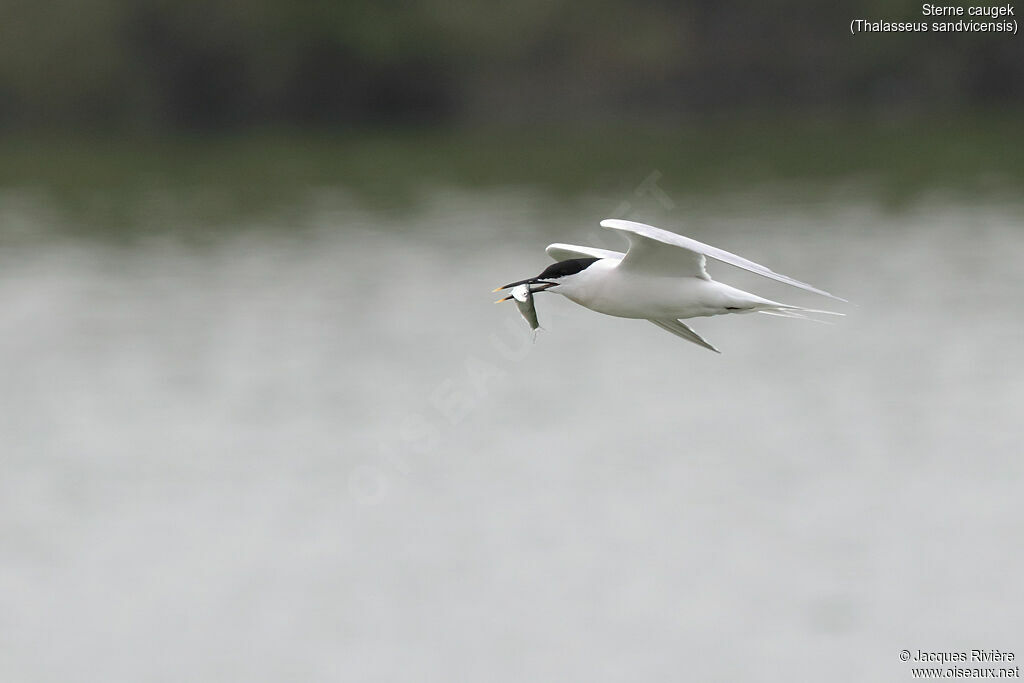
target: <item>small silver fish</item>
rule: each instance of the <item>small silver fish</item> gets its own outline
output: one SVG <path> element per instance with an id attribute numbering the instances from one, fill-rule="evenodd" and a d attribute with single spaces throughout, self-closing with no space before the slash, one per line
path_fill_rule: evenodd
<path id="1" fill-rule="evenodd" d="M 540 327 L 538 320 L 536 310 L 534 303 L 533 293 L 528 284 L 515 286 L 511 291 L 511 296 L 515 301 L 520 314 L 530 327 L 531 331 L 535 332 Z"/>
<path id="2" fill-rule="evenodd" d="M 513 287 L 509 295 L 495 302 L 500 303 L 511 300 L 515 301 L 520 314 L 528 324 L 535 337 L 539 324 L 533 298 L 533 292 L 527 282 Z M 498 288 L 493 291 L 499 291 L 505 288 Z"/>

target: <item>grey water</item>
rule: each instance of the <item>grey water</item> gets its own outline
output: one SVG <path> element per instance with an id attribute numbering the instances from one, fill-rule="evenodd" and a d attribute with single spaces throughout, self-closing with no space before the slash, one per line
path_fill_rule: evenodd
<path id="1" fill-rule="evenodd" d="M 548 241 L 617 246 L 596 224 L 618 208 L 616 202 L 550 196 L 527 188 L 437 189 L 403 210 L 368 208 L 339 189 L 280 214 L 248 218 L 199 240 L 158 229 L 124 241 L 74 230 L 75 215 L 50 212 L 45 199 L 9 192 L 0 197 L 0 464 L 0 678 L 6 681 L 370 681 L 905 680 L 911 671 L 898 652 L 1001 648 L 1024 656 L 1024 500 L 1024 304 L 1024 215 L 1015 201 L 955 201 L 925 195 L 894 209 L 860 195 L 806 202 L 768 191 L 637 207 L 633 215 L 730 250 L 850 299 L 842 305 L 711 263 L 712 276 L 774 298 L 848 314 L 828 325 L 750 315 L 698 320 L 692 325 L 724 352 L 713 354 L 641 322 L 601 317 L 550 294 L 536 297 L 541 330 L 535 342 L 512 304 L 493 305 L 492 287 L 540 272 Z"/>

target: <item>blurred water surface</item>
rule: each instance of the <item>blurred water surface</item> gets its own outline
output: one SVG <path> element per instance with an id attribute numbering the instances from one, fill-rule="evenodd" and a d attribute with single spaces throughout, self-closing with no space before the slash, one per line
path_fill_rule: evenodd
<path id="1" fill-rule="evenodd" d="M 368 209 L 337 187 L 224 231 L 145 229 L 171 221 L 157 200 L 133 218 L 142 236 L 128 240 L 78 233 L 74 213 L 54 211 L 46 196 L 13 189 L 0 196 L 5 235 L 0 256 L 0 539 L 0 676 L 6 681 L 367 681 L 902 680 L 911 676 L 898 651 L 1000 648 L 1024 655 L 1021 418 L 1024 401 L 1024 235 L 1019 204 L 1008 201 L 961 202 L 927 194 L 896 210 L 849 192 L 815 202 L 769 191 L 660 203 L 632 199 L 631 214 L 739 253 L 851 299 L 847 317 L 830 326 L 757 316 L 695 321 L 694 326 L 725 352 L 720 357 L 639 322 L 600 317 L 553 296 L 537 299 L 543 330 L 534 344 L 511 305 L 492 306 L 491 287 L 540 272 L 548 241 L 616 244 L 596 223 L 621 206 L 616 198 L 564 198 L 525 188 L 448 188 L 400 210 Z M 823 300 L 718 265 L 713 276 L 785 301 L 821 307 Z"/>

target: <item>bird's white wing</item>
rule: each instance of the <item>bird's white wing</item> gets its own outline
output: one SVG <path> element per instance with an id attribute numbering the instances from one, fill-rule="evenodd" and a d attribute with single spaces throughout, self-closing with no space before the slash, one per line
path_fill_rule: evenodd
<path id="1" fill-rule="evenodd" d="M 706 246 L 660 229 L 626 220 L 606 219 L 599 224 L 604 227 L 617 231 L 629 240 L 629 248 L 619 267 L 626 269 L 635 269 L 646 274 L 710 279 L 705 268 L 706 259 L 703 251 L 682 242 L 669 241 L 669 238 L 677 238 L 691 242 L 695 245 Z"/>
<path id="2" fill-rule="evenodd" d="M 656 227 L 631 221 L 616 219 L 606 219 L 599 224 L 603 227 L 618 231 L 630 241 L 630 247 L 620 267 L 641 269 L 646 272 L 651 272 L 708 278 L 704 265 L 706 256 L 765 277 L 841 301 L 846 300 L 793 278 L 777 273 L 766 267 L 732 253 Z M 677 268 L 672 272 L 673 264 L 678 264 Z"/>
<path id="3" fill-rule="evenodd" d="M 721 352 L 685 324 L 678 320 L 672 319 L 650 319 L 649 322 L 673 334 L 717 353 Z"/>
<path id="4" fill-rule="evenodd" d="M 592 247 L 556 243 L 548 246 L 546 249 L 547 254 L 556 261 L 561 261 L 576 258 L 597 258 L 620 259 L 624 257 L 625 253 Z"/>

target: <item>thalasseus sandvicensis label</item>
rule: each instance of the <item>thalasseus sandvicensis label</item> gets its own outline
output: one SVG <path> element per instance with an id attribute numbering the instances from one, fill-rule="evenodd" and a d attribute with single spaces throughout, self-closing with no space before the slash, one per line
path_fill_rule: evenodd
<path id="1" fill-rule="evenodd" d="M 540 275 L 510 283 L 493 291 L 514 288 L 512 295 L 499 301 L 514 299 L 533 330 L 536 322 L 533 294 L 544 291 L 557 293 L 590 310 L 618 317 L 644 319 L 673 334 L 713 351 L 719 351 L 681 320 L 698 317 L 755 312 L 785 317 L 806 318 L 808 313 L 839 315 L 844 314 L 779 303 L 712 280 L 705 269 L 708 257 L 777 281 L 840 301 L 845 300 L 806 283 L 775 272 L 764 266 L 729 252 L 650 225 L 619 219 L 605 219 L 600 226 L 619 232 L 629 241 L 629 248 L 625 253 L 591 247 L 556 243 L 548 246 L 546 252 L 558 262 L 547 267 Z"/>

